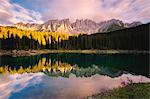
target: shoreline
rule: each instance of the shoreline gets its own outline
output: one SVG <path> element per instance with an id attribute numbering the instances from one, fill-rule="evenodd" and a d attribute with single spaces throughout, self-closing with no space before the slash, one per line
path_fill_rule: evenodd
<path id="1" fill-rule="evenodd" d="M 0 56 L 10 56 L 14 57 L 25 56 L 40 55 L 41 54 L 56 53 L 78 53 L 89 54 L 87 53 L 94 54 L 150 54 L 150 52 L 148 51 L 131 50 L 52 50 L 44 49 L 42 50 L 7 50 L 9 51 L 5 50 L 0 50 Z"/>
<path id="2" fill-rule="evenodd" d="M 123 87 L 120 87 L 105 91 L 91 96 L 86 97 L 86 99 L 100 99 L 104 98 L 108 99 L 106 98 L 110 99 L 113 98 L 113 99 L 117 98 L 121 99 L 119 98 L 126 98 L 124 99 L 128 98 L 132 98 L 130 97 L 135 98 L 146 98 L 148 99 L 150 97 L 150 93 L 149 95 L 148 91 L 150 87 L 150 83 L 148 82 L 146 83 L 132 83 L 127 85 Z"/>

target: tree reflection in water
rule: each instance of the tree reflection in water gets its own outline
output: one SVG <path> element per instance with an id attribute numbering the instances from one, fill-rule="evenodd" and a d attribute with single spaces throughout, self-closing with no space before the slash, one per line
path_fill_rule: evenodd
<path id="1" fill-rule="evenodd" d="M 45 57 L 43 58 L 41 58 L 36 65 L 32 66 L 25 67 L 21 66 L 20 65 L 18 69 L 15 68 L 17 67 L 12 68 L 8 66 L 1 66 L 0 69 L 0 73 L 6 74 L 8 73 L 13 74 L 17 73 L 21 74 L 26 72 L 29 73 L 43 72 L 48 75 L 50 76 L 54 76 L 59 77 L 57 76 L 67 77 L 71 76 L 84 77 L 82 76 L 86 77 L 89 77 L 96 74 L 105 74 L 109 75 L 109 73 L 108 68 L 100 67 L 99 67 L 95 65 L 88 67 L 84 68 L 86 67 L 80 67 L 76 65 L 72 65 L 68 63 L 63 63 L 59 61 L 54 62 L 48 61 L 47 62 Z M 117 76 L 123 73 L 119 72 L 116 72 L 118 73 L 114 75 L 116 76 L 117 74 Z M 111 77 L 113 75 L 111 74 L 110 74 Z"/>
<path id="2" fill-rule="evenodd" d="M 62 63 L 58 61 L 54 62 L 56 63 L 51 63 L 51 61 L 46 61 L 46 58 L 41 58 L 37 64 L 33 66 L 30 66 L 23 68 L 23 66 L 19 66 L 19 67 L 17 70 L 16 67 L 12 68 L 8 66 L 1 66 L 0 69 L 0 73 L 6 74 L 7 73 L 12 73 L 10 74 L 19 73 L 19 74 L 27 72 L 28 73 L 33 72 L 31 73 L 40 72 L 46 72 L 44 71 L 52 72 L 58 72 L 58 71 L 62 73 L 64 73 L 72 70 L 72 66 L 71 65 L 66 63 Z"/>

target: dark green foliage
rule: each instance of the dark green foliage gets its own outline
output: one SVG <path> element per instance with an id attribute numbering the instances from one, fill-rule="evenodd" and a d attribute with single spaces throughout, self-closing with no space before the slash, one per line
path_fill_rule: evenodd
<path id="1" fill-rule="evenodd" d="M 23 50 L 30 49 L 76 49 L 76 50 L 80 49 L 84 50 L 85 49 L 105 49 L 110 50 L 108 49 L 123 50 L 149 50 L 149 23 L 144 25 L 138 26 L 133 28 L 123 29 L 120 26 L 116 25 L 111 26 L 108 30 L 113 32 L 102 33 L 98 33 L 90 35 L 79 35 L 78 37 L 70 36 L 68 40 L 60 40 L 59 36 L 57 41 L 51 36 L 50 41 L 49 42 L 47 38 L 46 40 L 46 35 L 44 38 L 46 42 L 46 45 L 43 45 L 39 44 L 39 42 L 34 39 L 33 38 L 31 34 L 30 36 L 31 38 L 29 39 L 28 37 L 24 36 L 20 39 L 16 34 L 16 36 L 15 38 L 12 34 L 10 37 L 9 32 L 8 30 L 7 34 L 8 32 L 8 38 L 4 39 L 2 38 L 0 38 L 0 48 L 2 49 L 9 50 L 18 49 L 16 50 L 25 49 Z M 123 30 L 118 30 L 118 29 L 122 29 Z M 116 31 L 112 31 L 113 30 L 117 30 Z"/>
<path id="2" fill-rule="evenodd" d="M 110 50 L 108 49 L 113 49 L 118 50 L 116 49 L 123 50 L 149 50 L 149 24 L 145 24 L 147 25 L 142 25 L 137 27 L 131 28 L 120 30 L 104 33 L 100 33 L 89 35 L 79 35 L 79 37 L 77 38 L 69 38 L 69 40 L 62 41 L 64 42 L 62 43 L 68 46 L 63 46 L 64 49 L 105 49 Z M 113 29 L 117 27 L 115 26 L 114 26 Z M 116 28 L 120 28 L 122 27 L 118 27 Z M 73 45 L 72 43 L 73 41 Z"/>
<path id="3" fill-rule="evenodd" d="M 0 39 L 1 45 L 1 49 L 8 50 L 15 50 L 13 49 L 21 50 L 22 49 L 26 50 L 31 49 L 37 49 L 41 48 L 41 46 L 38 42 L 38 41 L 33 40 L 31 35 L 31 39 L 27 38 L 29 37 L 23 36 L 21 40 L 17 35 L 15 39 L 12 34 L 11 37 L 6 39 Z"/>

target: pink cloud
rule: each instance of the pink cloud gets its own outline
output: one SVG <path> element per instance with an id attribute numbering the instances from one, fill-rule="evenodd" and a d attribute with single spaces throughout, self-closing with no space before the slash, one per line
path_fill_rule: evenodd
<path id="1" fill-rule="evenodd" d="M 87 18 L 92 19 L 96 21 L 102 21 L 110 19 L 115 18 L 123 20 L 127 22 L 136 21 L 147 21 L 149 18 L 150 14 L 149 10 L 150 10 L 150 5 L 149 0 L 54 0 L 51 2 L 46 0 L 47 2 L 46 6 L 47 10 L 43 13 L 43 20 L 47 20 L 51 18 L 56 18 L 60 19 L 65 18 L 69 18 L 73 20 L 79 18 L 79 19 L 83 18 Z M 135 9 L 139 9 L 138 10 L 135 14 Z M 134 16 L 135 17 L 130 17 L 130 16 Z M 146 11 L 147 13 L 145 13 Z M 141 16 L 142 14 L 142 18 Z"/>
<path id="2" fill-rule="evenodd" d="M 59 19 L 68 18 L 73 21 L 76 19 L 87 19 L 85 18 L 91 19 L 97 22 L 102 21 L 108 20 L 114 18 L 122 20 L 126 22 L 139 21 L 146 22 L 144 23 L 149 22 L 150 18 L 150 5 L 149 0 L 34 0 L 37 2 L 29 1 L 29 0 L 22 2 L 24 3 L 25 2 L 29 5 L 33 5 L 34 7 L 32 10 L 24 7 L 19 4 L 14 3 L 10 3 L 10 0 L 0 0 L 1 1 L 0 8 L 0 23 L 3 24 L 11 24 L 16 23 L 21 21 L 27 23 L 25 22 L 30 22 L 41 23 L 48 20 L 53 19 Z M 40 7 L 41 11 L 35 11 L 36 7 L 38 10 Z"/>
<path id="3" fill-rule="evenodd" d="M 0 5 L 0 23 L 1 25 L 5 25 L 14 24 L 21 21 L 22 22 L 26 22 L 24 23 L 29 22 L 42 23 L 43 21 L 41 20 L 41 16 L 39 12 L 36 12 L 32 10 L 27 9 L 19 5 L 14 3 L 10 3 L 10 0 L 0 0 L 1 4 Z"/>

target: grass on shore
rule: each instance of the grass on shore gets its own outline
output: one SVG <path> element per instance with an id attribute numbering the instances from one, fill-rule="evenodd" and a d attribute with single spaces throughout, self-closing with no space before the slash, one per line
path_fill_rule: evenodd
<path id="1" fill-rule="evenodd" d="M 113 90 L 108 91 L 100 93 L 100 94 L 89 97 L 86 99 L 150 99 L 150 83 L 134 83 L 130 84 L 124 87 L 115 89 Z"/>
<path id="2" fill-rule="evenodd" d="M 86 53 L 90 54 L 88 53 L 93 54 L 149 54 L 149 51 L 144 51 L 130 50 L 110 50 L 112 49 L 108 50 L 62 50 L 64 49 L 56 50 L 41 49 L 43 50 L 38 49 L 40 50 L 0 50 L 0 56 L 4 55 L 15 56 L 15 57 L 18 56 L 25 56 L 36 55 L 40 54 L 55 53 L 83 53 L 88 54 Z"/>

